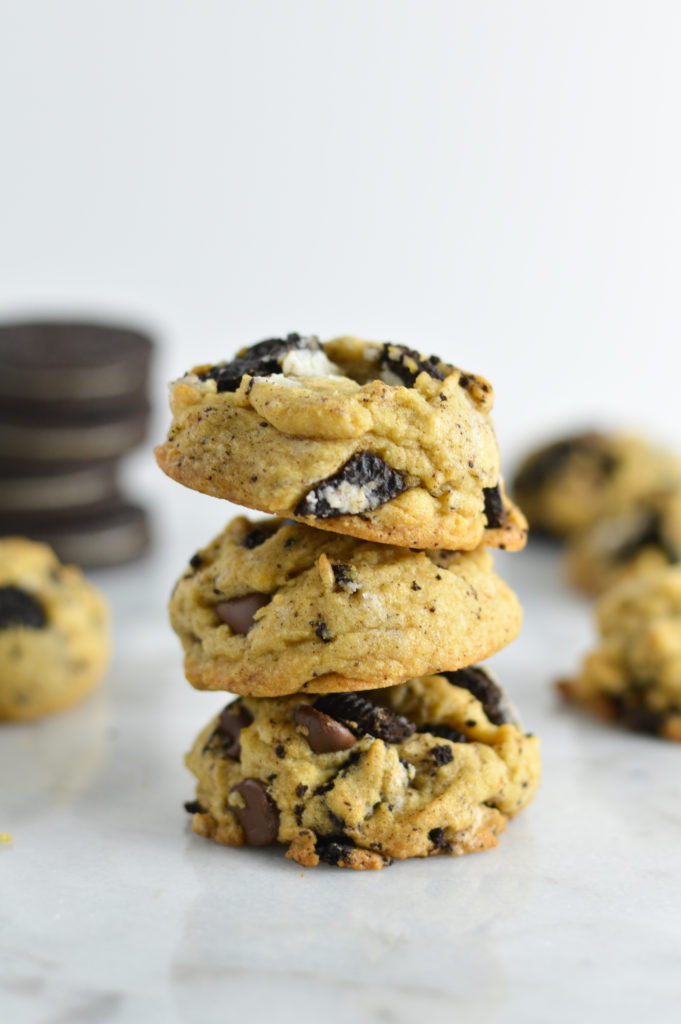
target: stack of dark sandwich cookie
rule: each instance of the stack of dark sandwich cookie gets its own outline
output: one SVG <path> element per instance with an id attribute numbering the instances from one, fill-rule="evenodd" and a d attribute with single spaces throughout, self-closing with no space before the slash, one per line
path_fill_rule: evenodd
<path id="1" fill-rule="evenodd" d="M 149 336 L 131 329 L 107 325 L 65 321 L 0 324 L 0 535 L 20 534 L 49 544 L 63 560 L 87 567 L 111 565 L 137 557 L 148 546 L 149 534 L 146 512 L 121 494 L 119 475 L 121 460 L 145 439 L 149 410 L 147 391 L 152 344 Z"/>
<path id="2" fill-rule="evenodd" d="M 505 495 L 490 410 L 494 396 L 488 381 L 408 348 L 344 337 L 326 343 L 294 334 L 242 349 L 231 363 L 197 366 L 170 387 L 173 418 L 167 441 L 156 449 L 157 462 L 170 477 L 190 488 L 273 514 L 256 522 L 237 516 L 214 541 L 194 552 L 170 599 L 170 619 L 185 651 L 185 675 L 195 687 L 240 695 L 202 730 L 186 760 L 197 781 L 196 798 L 187 804 L 195 832 L 229 846 L 287 844 L 287 856 L 307 867 L 323 862 L 360 869 L 379 868 L 393 859 L 473 852 L 494 846 L 506 823 L 534 797 L 540 774 L 538 739 L 523 732 L 515 712 L 489 670 L 478 663 L 515 639 L 522 612 L 514 592 L 494 573 L 489 547 L 519 550 L 526 540 L 526 520 Z"/>

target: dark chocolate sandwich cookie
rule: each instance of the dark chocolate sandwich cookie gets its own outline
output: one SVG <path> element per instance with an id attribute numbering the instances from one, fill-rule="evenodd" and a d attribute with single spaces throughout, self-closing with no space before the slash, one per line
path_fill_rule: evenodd
<path id="1" fill-rule="evenodd" d="M 138 408 L 119 411 L 110 410 L 83 418 L 65 416 L 44 418 L 16 410 L 3 411 L 0 415 L 0 459 L 22 462 L 29 461 L 39 466 L 55 466 L 65 463 L 112 459 L 118 458 L 132 450 L 144 439 L 148 417 L 147 405 L 141 402 Z"/>
<path id="2" fill-rule="evenodd" d="M 0 515 L 48 517 L 71 510 L 80 510 L 109 504 L 117 497 L 116 465 L 114 461 L 82 465 L 77 463 L 56 469 L 48 466 L 38 471 L 32 463 L 4 463 L 0 459 Z"/>
<path id="3" fill-rule="evenodd" d="M 153 341 L 146 334 L 120 326 L 68 321 L 14 323 L 0 324 L 0 408 L 24 410 L 28 408 L 72 415 L 90 410 L 120 409 L 136 406 L 145 399 Z"/>

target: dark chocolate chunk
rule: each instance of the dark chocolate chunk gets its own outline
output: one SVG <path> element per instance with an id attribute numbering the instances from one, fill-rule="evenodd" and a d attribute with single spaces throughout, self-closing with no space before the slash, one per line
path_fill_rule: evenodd
<path id="1" fill-rule="evenodd" d="M 193 800 L 184 802 L 184 810 L 191 814 L 200 813 L 205 813 L 204 809 L 198 800 Z"/>
<path id="2" fill-rule="evenodd" d="M 443 744 L 435 746 L 431 749 L 431 754 L 435 762 L 438 767 L 450 763 L 453 759 L 453 752 L 450 746 Z"/>
<path id="3" fill-rule="evenodd" d="M 343 835 L 336 835 L 332 836 L 317 836 L 316 841 L 316 852 L 322 862 L 332 865 L 348 865 L 351 863 L 352 853 L 356 847 L 352 841 Z"/>
<path id="4" fill-rule="evenodd" d="M 462 743 L 467 742 L 467 736 L 444 724 L 439 724 L 427 723 L 417 727 L 417 733 L 426 733 L 438 738 L 442 738 L 447 739 L 454 743 Z"/>
<path id="5" fill-rule="evenodd" d="M 297 724 L 307 728 L 306 739 L 312 751 L 316 753 L 334 752 L 348 749 L 356 744 L 356 737 L 345 725 L 314 707 L 306 704 L 300 704 L 294 709 L 293 716 Z"/>
<path id="6" fill-rule="evenodd" d="M 400 473 L 391 467 L 380 457 L 368 451 L 356 453 L 335 475 L 320 482 L 306 494 L 296 507 L 295 514 L 299 516 L 315 516 L 319 518 L 328 518 L 349 514 L 360 514 L 377 508 L 406 490 L 406 485 Z"/>
<path id="7" fill-rule="evenodd" d="M 424 357 L 415 350 L 402 346 L 389 343 L 384 343 L 380 363 L 381 367 L 391 371 L 408 387 L 412 387 L 420 373 L 425 371 L 431 378 L 444 381 L 445 377 L 439 366 L 440 360 L 438 356 Z"/>
<path id="8" fill-rule="evenodd" d="M 277 839 L 279 825 L 279 814 L 277 806 L 267 792 L 263 783 L 257 779 L 247 778 L 231 788 L 230 793 L 239 793 L 246 806 L 241 807 L 230 802 L 229 806 L 237 818 L 243 830 L 247 844 L 256 847 L 269 845 Z"/>
<path id="9" fill-rule="evenodd" d="M 502 527 L 506 520 L 506 512 L 500 490 L 499 484 L 492 488 L 483 488 L 484 507 L 484 511 L 487 521 L 487 529 L 494 529 Z"/>
<path id="10" fill-rule="evenodd" d="M 376 706 L 356 692 L 326 694 L 316 699 L 314 708 L 335 719 L 343 722 L 356 737 L 368 734 L 389 743 L 398 743 L 412 735 L 415 730 L 415 724 L 385 706 Z"/>
<path id="11" fill-rule="evenodd" d="M 482 668 L 476 666 L 472 666 L 451 672 L 440 673 L 453 685 L 467 689 L 474 697 L 480 701 L 489 720 L 496 725 L 502 725 L 512 720 L 504 709 L 506 702 L 505 695 L 499 686 L 493 682 Z"/>
<path id="12" fill-rule="evenodd" d="M 10 585 L 0 587 L 0 630 L 17 627 L 40 629 L 47 625 L 47 618 L 43 607 L 37 599 L 31 594 L 19 587 Z"/>
<path id="13" fill-rule="evenodd" d="M 277 338 L 265 340 L 247 348 L 241 349 L 236 358 L 229 362 L 215 365 L 208 370 L 198 375 L 201 380 L 215 379 L 217 383 L 217 392 L 235 392 L 239 387 L 242 377 L 246 374 L 254 376 L 266 376 L 282 372 L 281 361 L 286 354 L 295 349 L 311 349 L 316 350 L 321 348 L 316 338 L 305 337 L 293 332 L 284 339 Z"/>
<path id="14" fill-rule="evenodd" d="M 249 726 L 253 722 L 252 714 L 238 701 L 225 707 L 220 715 L 217 730 L 222 739 L 223 751 L 225 755 L 238 761 L 241 751 L 240 738 L 241 730 Z"/>
<path id="15" fill-rule="evenodd" d="M 253 625 L 255 613 L 270 602 L 270 596 L 262 593 L 254 593 L 219 603 L 215 606 L 216 615 L 236 633 L 242 635 L 246 635 Z"/>

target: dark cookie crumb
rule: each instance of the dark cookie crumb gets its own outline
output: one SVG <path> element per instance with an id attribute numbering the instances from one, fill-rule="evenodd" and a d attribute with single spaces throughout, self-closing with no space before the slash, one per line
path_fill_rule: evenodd
<path id="1" fill-rule="evenodd" d="M 418 583 L 414 580 L 411 585 L 411 589 L 414 591 L 418 591 L 422 589 Z"/>
<path id="2" fill-rule="evenodd" d="M 482 668 L 475 666 L 471 666 L 455 671 L 441 673 L 451 684 L 468 690 L 474 697 L 480 701 L 490 722 L 499 726 L 512 721 L 504 709 L 506 701 L 505 696 L 500 687 L 491 680 Z"/>
<path id="3" fill-rule="evenodd" d="M 202 563 L 202 559 L 201 554 L 197 553 L 192 556 L 189 562 L 190 567 L 195 570 L 201 567 Z"/>
<path id="4" fill-rule="evenodd" d="M 417 733 L 426 733 L 435 737 L 449 740 L 453 743 L 463 743 L 467 742 L 467 736 L 444 724 L 439 724 L 428 723 L 418 726 Z"/>
<path id="5" fill-rule="evenodd" d="M 296 333 L 291 333 L 284 339 L 278 338 L 268 339 L 241 350 L 235 359 L 229 362 L 215 365 L 205 372 L 198 375 L 201 380 L 215 379 L 218 392 L 236 392 L 244 375 L 260 376 L 281 373 L 281 360 L 290 351 L 297 349 L 322 349 L 316 338 L 304 337 Z"/>
<path id="6" fill-rule="evenodd" d="M 46 628 L 47 618 L 43 607 L 33 595 L 18 587 L 9 585 L 0 588 L 0 629 L 7 629 L 15 627 L 22 627 L 36 629 Z"/>
<path id="7" fill-rule="evenodd" d="M 281 759 L 285 758 L 286 754 L 285 748 L 283 744 L 278 744 L 275 748 L 275 753 L 278 758 Z"/>
<path id="8" fill-rule="evenodd" d="M 263 544 L 271 535 L 271 531 L 263 529 L 259 527 L 255 527 L 248 532 L 241 542 L 241 546 L 251 550 Z"/>
<path id="9" fill-rule="evenodd" d="M 357 693 L 329 693 L 316 699 L 314 707 L 333 718 L 343 722 L 357 737 L 368 734 L 389 743 L 398 743 L 414 734 L 416 725 L 387 707 L 375 705 Z"/>
<path id="10" fill-rule="evenodd" d="M 541 488 L 558 476 L 572 457 L 579 455 L 588 456 L 596 470 L 603 479 L 607 479 L 617 469 L 618 461 L 606 448 L 607 439 L 594 431 L 572 438 L 556 442 L 540 450 L 526 460 L 515 478 L 515 488 L 516 492 L 533 492 Z"/>
<path id="11" fill-rule="evenodd" d="M 322 862 L 332 865 L 338 865 L 342 864 L 349 865 L 351 862 L 353 852 L 356 848 L 354 843 L 350 839 L 342 835 L 322 836 L 316 836 L 316 852 Z"/>
<path id="12" fill-rule="evenodd" d="M 205 813 L 204 809 L 197 799 L 189 801 L 187 801 L 183 804 L 185 811 L 191 814 L 201 813 Z"/>
<path id="13" fill-rule="evenodd" d="M 403 346 L 390 343 L 384 343 L 380 363 L 381 367 L 390 370 L 408 387 L 412 387 L 421 372 L 426 372 L 431 378 L 444 381 L 445 377 L 439 366 L 440 360 L 438 356 L 423 357 L 416 351 Z"/>
<path id="14" fill-rule="evenodd" d="M 666 717 L 661 713 L 652 710 L 640 705 L 628 703 L 620 697 L 612 697 L 612 703 L 616 716 L 625 727 L 634 731 L 649 735 L 660 735 Z"/>
<path id="15" fill-rule="evenodd" d="M 348 514 L 358 514 L 378 508 L 406 490 L 406 484 L 401 474 L 373 452 L 364 451 L 356 454 L 334 475 L 320 482 L 306 494 L 295 508 L 295 516 L 314 516 L 320 518 L 330 518 Z M 358 509 L 357 503 L 343 504 L 342 496 L 348 488 L 361 492 L 362 504 Z"/>
<path id="16" fill-rule="evenodd" d="M 316 636 L 324 643 L 329 643 L 333 641 L 334 637 L 330 632 L 326 622 L 320 619 L 316 624 L 315 631 Z"/>
<path id="17" fill-rule="evenodd" d="M 308 787 L 306 784 L 297 784 L 296 790 L 296 794 L 298 798 L 302 798 L 307 791 Z"/>
<path id="18" fill-rule="evenodd" d="M 484 508 L 484 512 L 487 522 L 487 529 L 494 529 L 502 527 L 506 520 L 506 512 L 502 498 L 499 483 L 494 488 L 483 488 Z"/>
<path id="19" fill-rule="evenodd" d="M 360 585 L 356 578 L 356 571 L 352 565 L 338 563 L 332 565 L 332 569 L 334 576 L 336 586 L 347 593 L 352 594 L 356 593 L 359 589 Z"/>
<path id="20" fill-rule="evenodd" d="M 429 838 L 435 848 L 447 852 L 451 852 L 451 846 L 447 841 L 445 835 L 445 830 L 442 828 L 434 828 L 429 833 Z"/>
<path id="21" fill-rule="evenodd" d="M 431 750 L 431 754 L 435 762 L 438 767 L 450 763 L 453 759 L 453 752 L 450 746 L 443 744 L 435 746 Z"/>

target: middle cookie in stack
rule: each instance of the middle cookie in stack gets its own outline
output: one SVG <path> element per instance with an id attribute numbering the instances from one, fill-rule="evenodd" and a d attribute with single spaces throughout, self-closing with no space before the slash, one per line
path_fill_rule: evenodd
<path id="1" fill-rule="evenodd" d="M 289 855 L 307 866 L 321 859 L 354 867 L 378 867 L 391 858 L 462 852 L 493 846 L 507 819 L 531 800 L 539 780 L 538 740 L 524 735 L 487 672 L 469 667 L 508 644 L 520 629 L 521 611 L 515 595 L 493 571 L 491 555 L 479 543 L 516 549 L 525 543 L 525 519 L 505 497 L 490 414 L 491 385 L 438 360 L 395 346 L 340 339 L 322 346 L 314 339 L 293 335 L 244 349 L 232 363 L 198 368 L 172 387 L 174 419 L 167 443 L 156 450 L 160 466 L 180 483 L 294 519 L 234 520 L 214 542 L 196 554 L 175 589 L 170 606 L 172 624 L 184 644 L 186 676 L 196 688 L 227 690 L 247 699 L 229 707 L 201 734 L 187 762 L 198 778 L 197 800 L 190 803 L 194 830 L 229 845 L 289 843 Z"/>

